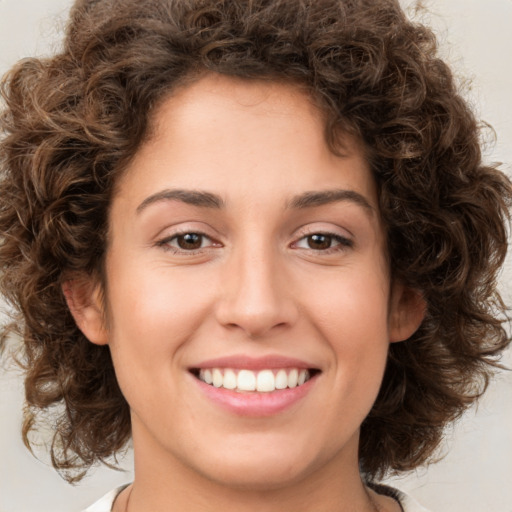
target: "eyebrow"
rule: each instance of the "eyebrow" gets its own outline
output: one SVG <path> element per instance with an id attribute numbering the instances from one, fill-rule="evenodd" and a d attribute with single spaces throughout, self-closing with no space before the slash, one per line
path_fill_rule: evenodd
<path id="1" fill-rule="evenodd" d="M 141 204 L 137 207 L 136 212 L 140 213 L 149 206 L 157 202 L 164 201 L 170 201 L 175 200 L 198 207 L 220 209 L 224 207 L 224 202 L 220 196 L 208 192 L 191 190 L 177 189 L 166 189 L 151 195 L 144 199 Z"/>
<path id="2" fill-rule="evenodd" d="M 321 206 L 336 202 L 348 201 L 356 204 L 362 207 L 370 213 L 374 213 L 375 209 L 363 195 L 353 190 L 337 189 L 331 190 L 319 191 L 309 191 L 294 197 L 289 203 L 288 208 L 295 209 L 301 209 Z"/>
<path id="3" fill-rule="evenodd" d="M 365 197 L 361 194 L 352 190 L 338 189 L 321 191 L 308 191 L 292 198 L 287 205 L 287 209 L 302 209 L 316 207 L 338 202 L 346 201 L 355 203 L 362 207 L 370 213 L 374 213 L 374 208 Z M 165 189 L 149 196 L 137 207 L 136 212 L 139 213 L 152 204 L 163 201 L 171 201 L 175 200 L 198 207 L 207 208 L 220 209 L 224 208 L 225 204 L 222 198 L 215 194 L 209 192 L 203 191 L 179 189 Z"/>

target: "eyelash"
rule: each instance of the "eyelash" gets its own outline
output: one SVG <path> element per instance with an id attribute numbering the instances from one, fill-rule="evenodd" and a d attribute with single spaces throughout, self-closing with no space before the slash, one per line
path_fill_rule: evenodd
<path id="1" fill-rule="evenodd" d="M 315 253 L 330 254 L 340 252 L 353 247 L 353 241 L 341 235 L 335 233 L 319 231 L 315 231 L 313 232 L 304 234 L 292 245 L 297 246 L 299 242 L 315 236 L 319 236 L 329 238 L 331 242 L 337 242 L 337 244 L 333 246 L 329 247 L 325 249 L 316 249 L 309 247 L 304 247 L 305 250 L 311 251 Z"/>
<path id="2" fill-rule="evenodd" d="M 194 254 L 216 246 L 220 246 L 220 244 L 215 242 L 207 235 L 203 233 L 197 231 L 187 230 L 184 231 L 175 233 L 173 235 L 169 236 L 157 241 L 156 244 L 159 248 L 160 247 L 166 251 L 172 252 L 176 254 Z M 183 237 L 187 235 L 195 235 L 201 238 L 201 244 L 206 240 L 212 241 L 212 244 L 206 247 L 202 247 L 195 249 L 191 249 L 189 250 L 171 246 L 170 244 L 173 240 L 177 240 L 181 237 Z"/>
<path id="3" fill-rule="evenodd" d="M 156 242 L 156 245 L 167 251 L 177 254 L 184 254 L 193 255 L 209 249 L 213 247 L 221 247 L 220 243 L 213 241 L 211 237 L 203 233 L 194 231 L 184 231 L 175 233 L 171 236 L 166 237 Z M 301 248 L 316 253 L 330 254 L 340 252 L 353 247 L 353 241 L 345 237 L 335 233 L 317 231 L 309 233 L 305 233 L 290 246 L 299 248 L 298 246 L 299 242 L 315 236 L 327 237 L 338 244 L 324 249 L 317 249 L 308 247 Z M 189 250 L 171 246 L 171 242 L 187 235 L 194 235 L 201 238 L 201 245 L 206 240 L 210 240 L 212 243 L 206 247 L 201 247 Z"/>

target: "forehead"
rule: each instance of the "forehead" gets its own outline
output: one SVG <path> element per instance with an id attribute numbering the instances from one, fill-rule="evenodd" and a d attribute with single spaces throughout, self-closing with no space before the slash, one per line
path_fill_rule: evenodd
<path id="1" fill-rule="evenodd" d="M 249 109 L 261 115 L 271 115 L 284 116 L 288 114 L 297 114 L 298 110 L 307 111 L 310 116 L 315 117 L 321 122 L 321 112 L 314 104 L 305 88 L 299 84 L 275 80 L 239 78 L 212 72 L 185 81 L 170 93 L 157 110 L 156 115 L 157 119 L 166 113 L 167 109 L 179 110 L 185 113 L 191 108 L 209 107 L 214 103 L 222 108 L 230 108 L 237 107 L 241 110 Z"/>
<path id="2" fill-rule="evenodd" d="M 153 114 L 151 135 L 136 154 L 121 181 L 122 194 L 149 195 L 169 187 L 183 189 L 206 189 L 228 200 L 231 193 L 244 193 L 251 202 L 262 196 L 296 196 L 307 190 L 321 190 L 331 188 L 350 188 L 369 197 L 369 202 L 376 204 L 375 184 L 361 146 L 356 140 L 347 136 L 343 136 L 343 154 L 335 155 L 328 146 L 325 137 L 325 123 L 321 113 L 306 93 L 297 86 L 280 83 L 238 79 L 211 74 L 173 92 Z"/>

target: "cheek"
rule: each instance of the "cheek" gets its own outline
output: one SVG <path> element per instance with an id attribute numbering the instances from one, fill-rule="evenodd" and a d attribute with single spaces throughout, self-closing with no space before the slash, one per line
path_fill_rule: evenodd
<path id="1" fill-rule="evenodd" d="M 389 345 L 388 328 L 388 305 L 389 285 L 381 273 L 360 273 L 347 269 L 344 275 L 329 280 L 313 295 L 309 296 L 312 305 L 310 309 L 314 317 L 313 322 L 332 354 L 332 366 L 330 370 L 334 374 L 335 384 L 342 394 L 352 396 L 365 409 L 369 409 L 375 398 L 381 383 L 386 362 Z"/>
<path id="2" fill-rule="evenodd" d="M 108 301 L 111 306 L 109 314 L 110 332 L 109 343 L 118 379 L 123 392 L 129 398 L 139 389 L 158 388 L 170 378 L 174 371 L 180 368 L 182 348 L 196 335 L 209 309 L 211 300 L 209 288 L 204 286 L 204 279 L 200 276 L 191 278 L 169 268 L 161 268 L 144 265 L 125 267 L 120 266 L 111 272 L 108 296 Z"/>
<path id="3" fill-rule="evenodd" d="M 337 270 L 328 275 L 315 279 L 315 287 L 309 287 L 303 291 L 304 300 L 308 303 L 305 309 L 312 311 L 318 324 L 329 332 L 328 338 L 338 339 L 341 345 L 359 347 L 363 348 L 364 345 L 377 343 L 382 338 L 387 340 L 389 296 L 389 283 L 385 276 L 373 266 L 367 266 L 363 272 L 350 266 L 346 268 Z"/>
<path id="4" fill-rule="evenodd" d="M 143 337 L 145 345 L 154 343 L 160 345 L 160 339 L 165 339 L 167 346 L 173 339 L 177 340 L 195 327 L 211 302 L 211 287 L 205 285 L 207 282 L 201 272 L 183 272 L 169 267 L 140 265 L 124 269 L 119 269 L 111 274 L 111 285 L 109 289 L 109 303 L 113 305 L 111 312 L 114 340 L 125 339 L 137 342 L 137 338 Z"/>

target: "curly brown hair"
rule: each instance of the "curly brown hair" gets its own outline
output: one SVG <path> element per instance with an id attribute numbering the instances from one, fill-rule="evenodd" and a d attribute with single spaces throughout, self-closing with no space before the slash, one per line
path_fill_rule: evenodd
<path id="1" fill-rule="evenodd" d="M 16 310 L 14 321 L 2 333 L 18 332 L 24 341 L 27 410 L 22 431 L 26 444 L 40 414 L 57 403 L 62 406 L 51 448 L 53 465 L 71 480 L 98 461 L 105 461 L 124 447 L 130 436 L 130 410 L 117 384 L 108 347 L 94 345 L 78 330 L 63 297 L 62 283 L 74 273 L 86 273 L 102 280 L 107 239 L 109 207 L 118 178 L 147 136 L 154 109 L 177 87 L 206 73 L 293 83 L 305 89 L 325 115 L 325 135 L 332 150 L 336 152 L 340 132 L 350 133 L 362 141 L 379 190 L 380 206 L 386 229 L 393 277 L 421 292 L 428 309 L 420 329 L 406 342 L 392 344 L 380 394 L 361 430 L 360 466 L 370 480 L 389 472 L 413 469 L 430 458 L 442 438 L 444 427 L 460 415 L 484 390 L 501 350 L 509 343 L 503 324 L 506 309 L 496 289 L 496 277 L 506 253 L 508 212 L 512 195 L 510 182 L 496 167 L 482 165 L 479 124 L 458 92 L 449 67 L 438 58 L 435 37 L 428 28 L 410 22 L 394 0 L 79 0 L 73 8 L 63 50 L 52 58 L 22 60 L 3 78 L 0 159 L 0 290 Z"/>

